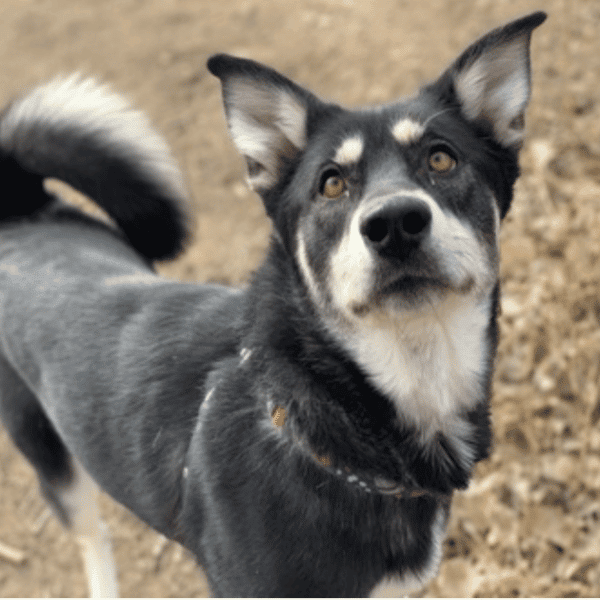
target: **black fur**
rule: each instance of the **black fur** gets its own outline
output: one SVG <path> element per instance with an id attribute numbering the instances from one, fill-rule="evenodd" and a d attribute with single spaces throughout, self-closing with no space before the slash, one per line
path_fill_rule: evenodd
<path id="1" fill-rule="evenodd" d="M 76 124 L 60 126 L 56 129 L 49 128 L 43 121 L 30 123 L 26 130 L 16 130 L 11 141 L 14 147 L 0 150 L 0 174 L 10 189 L 20 189 L 21 201 L 3 202 L 0 214 L 3 218 L 27 216 L 53 202 L 53 197 L 45 193 L 42 185 L 45 178 L 52 177 L 63 180 L 99 203 L 114 220 L 134 248 L 150 260 L 161 260 L 173 258 L 183 249 L 188 236 L 187 214 L 183 205 L 148 177 L 147 168 L 128 147 L 115 147 L 102 131 L 77 130 Z"/>

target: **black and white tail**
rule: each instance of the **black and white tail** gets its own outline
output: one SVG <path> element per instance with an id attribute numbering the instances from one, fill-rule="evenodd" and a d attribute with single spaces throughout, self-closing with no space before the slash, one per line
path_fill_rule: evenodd
<path id="1" fill-rule="evenodd" d="M 165 141 L 152 127 L 144 114 L 131 108 L 124 99 L 93 79 L 74 75 L 56 78 L 11 103 L 0 116 L 0 177 L 4 191 L 0 207 L 0 220 L 24 217 L 42 209 L 53 199 L 44 191 L 43 180 L 50 177 L 60 179 L 86 195 L 104 209 L 120 228 L 135 249 L 150 260 L 173 258 L 181 249 L 187 236 L 185 206 L 186 193 L 181 173 Z"/>

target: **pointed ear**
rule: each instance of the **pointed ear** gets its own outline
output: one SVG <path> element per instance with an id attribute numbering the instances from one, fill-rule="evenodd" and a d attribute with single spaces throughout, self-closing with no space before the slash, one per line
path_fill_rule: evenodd
<path id="1" fill-rule="evenodd" d="M 468 48 L 441 78 L 437 85 L 443 87 L 450 82 L 452 100 L 459 103 L 463 115 L 467 120 L 476 122 L 489 130 L 497 142 L 504 147 L 518 149 L 522 143 L 524 132 L 524 114 L 529 101 L 531 88 L 530 56 L 529 51 L 532 31 L 544 22 L 547 15 L 543 12 L 537 12 L 492 31 Z"/>
<path id="2" fill-rule="evenodd" d="M 310 104 L 320 102 L 310 93 L 275 71 L 256 62 L 227 55 L 219 54 L 210 58 L 207 65 L 210 72 L 221 79 L 225 111 L 232 138 L 239 152 L 245 157 L 248 167 L 248 180 L 252 188 L 259 192 L 269 190 L 277 184 L 281 177 L 283 167 L 293 161 L 305 147 L 307 134 L 307 121 Z"/>

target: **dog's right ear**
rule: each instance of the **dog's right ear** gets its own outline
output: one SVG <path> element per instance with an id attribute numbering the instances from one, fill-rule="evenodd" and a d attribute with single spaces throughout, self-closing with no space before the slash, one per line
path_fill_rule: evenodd
<path id="1" fill-rule="evenodd" d="M 251 187 L 259 193 L 272 189 L 280 180 L 284 167 L 293 161 L 306 145 L 308 113 L 311 107 L 321 102 L 310 93 L 275 71 L 256 62 L 223 54 L 210 57 L 207 65 L 210 72 L 221 79 L 226 117 L 233 140 L 239 152 L 245 157 L 248 167 L 248 180 Z"/>

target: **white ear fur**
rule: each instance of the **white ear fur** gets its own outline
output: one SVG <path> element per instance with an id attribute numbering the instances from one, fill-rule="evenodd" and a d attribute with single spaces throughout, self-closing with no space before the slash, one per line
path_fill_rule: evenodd
<path id="1" fill-rule="evenodd" d="M 257 190 L 270 188 L 278 181 L 280 168 L 283 160 L 292 158 L 306 145 L 306 130 L 307 108 L 292 92 L 268 83 L 260 84 L 246 77 L 227 82 L 226 101 L 228 121 L 233 141 L 241 154 L 246 158 L 249 168 L 248 180 L 252 188 Z"/>
<path id="2" fill-rule="evenodd" d="M 490 123 L 496 140 L 505 147 L 520 146 L 524 132 L 524 113 L 530 97 L 529 52 L 529 31 L 505 44 L 488 49 L 454 74 L 454 86 L 465 117 L 470 120 L 483 120 Z"/>

